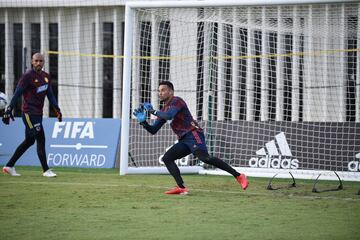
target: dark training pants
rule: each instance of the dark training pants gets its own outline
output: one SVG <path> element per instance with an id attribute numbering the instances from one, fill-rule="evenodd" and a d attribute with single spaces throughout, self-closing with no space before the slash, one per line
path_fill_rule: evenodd
<path id="1" fill-rule="evenodd" d="M 45 136 L 42 124 L 42 116 L 30 115 L 23 112 L 22 119 L 26 128 L 25 131 L 25 140 L 18 146 L 13 155 L 5 166 L 13 167 L 19 158 L 23 155 L 26 150 L 36 142 L 37 142 L 37 154 L 41 164 L 44 172 L 49 169 L 46 159 L 45 142 Z"/>
<path id="2" fill-rule="evenodd" d="M 184 182 L 181 176 L 180 171 L 178 167 L 175 163 L 175 160 L 180 159 L 192 153 L 200 160 L 205 163 L 212 165 L 229 173 L 235 177 L 241 175 L 234 169 L 226 163 L 218 158 L 209 155 L 205 144 L 205 139 L 203 133 L 195 131 L 188 133 L 185 135 L 165 153 L 162 159 L 169 172 L 174 178 L 176 182 L 179 187 L 184 187 Z"/>

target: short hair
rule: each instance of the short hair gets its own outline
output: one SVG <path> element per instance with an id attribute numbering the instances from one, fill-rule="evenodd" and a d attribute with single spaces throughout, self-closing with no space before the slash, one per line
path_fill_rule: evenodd
<path id="1" fill-rule="evenodd" d="M 44 55 L 38 52 L 37 52 L 33 54 L 31 58 L 33 59 L 35 56 L 39 57 L 39 56 L 44 59 Z"/>
<path id="2" fill-rule="evenodd" d="M 174 87 L 172 83 L 169 81 L 162 81 L 160 82 L 159 83 L 159 87 L 161 85 L 165 85 L 169 87 L 172 91 L 174 91 Z"/>

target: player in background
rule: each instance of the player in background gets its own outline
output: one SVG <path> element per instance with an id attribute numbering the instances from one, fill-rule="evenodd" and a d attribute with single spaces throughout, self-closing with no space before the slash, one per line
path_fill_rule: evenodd
<path id="1" fill-rule="evenodd" d="M 233 175 L 244 190 L 248 187 L 248 181 L 245 175 L 238 172 L 226 163 L 218 158 L 209 155 L 205 142 L 205 138 L 203 130 L 193 118 L 184 100 L 180 97 L 174 96 L 174 88 L 172 83 L 168 81 L 159 82 L 158 92 L 160 101 L 166 105 L 159 111 L 154 110 L 152 105 L 148 103 L 141 104 L 139 108 L 135 109 L 133 113 L 136 117 L 138 121 L 146 130 L 152 134 L 156 134 L 159 129 L 169 120 L 171 128 L 178 137 L 179 141 L 168 150 L 164 155 L 162 159 L 170 174 L 172 175 L 176 182 L 177 186 L 164 193 L 168 194 L 179 194 L 183 195 L 188 194 L 189 190 L 185 185 L 178 167 L 175 162 L 175 160 L 183 158 L 191 153 L 204 163 L 212 165 Z M 146 120 L 146 111 L 156 116 L 157 118 L 151 126 Z"/>
<path id="2" fill-rule="evenodd" d="M 37 154 L 43 169 L 43 176 L 48 177 L 56 177 L 56 174 L 48 167 L 45 148 L 45 136 L 42 124 L 44 100 L 46 95 L 55 111 L 58 121 L 62 122 L 62 115 L 51 86 L 51 80 L 49 74 L 42 70 L 44 65 L 44 56 L 39 53 L 35 53 L 32 57 L 32 68 L 24 73 L 20 79 L 17 86 L 13 97 L 3 116 L 2 120 L 7 126 L 10 122 L 10 119 L 14 120 L 12 112 L 16 104 L 19 97 L 23 96 L 22 113 L 22 117 L 25 127 L 25 140 L 18 146 L 13 155 L 8 162 L 3 168 L 3 172 L 8 174 L 11 176 L 21 176 L 16 171 L 14 166 L 16 162 L 30 146 L 32 146 L 36 139 L 37 145 Z"/>

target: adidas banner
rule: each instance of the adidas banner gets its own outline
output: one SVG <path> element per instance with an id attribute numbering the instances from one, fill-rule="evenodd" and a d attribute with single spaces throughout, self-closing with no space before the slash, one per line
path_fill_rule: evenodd
<path id="1" fill-rule="evenodd" d="M 315 170 L 342 171 L 360 172 L 360 123 L 350 122 L 340 122 L 342 123 L 326 122 L 309 123 L 303 122 L 260 122 L 238 121 L 238 126 L 233 125 L 229 130 L 229 124 L 225 124 L 221 121 L 211 122 L 211 129 L 206 129 L 206 137 L 208 149 L 210 153 L 224 160 L 233 166 L 240 167 L 263 168 Z M 134 139 L 134 142 L 145 142 L 151 145 L 153 150 L 151 159 L 157 159 L 164 153 L 165 149 L 173 144 L 176 139 L 169 139 L 169 143 L 160 147 L 158 145 L 160 141 L 156 140 L 158 136 L 133 134 L 133 136 L 141 136 L 141 139 Z M 167 125 L 163 130 L 162 136 L 168 135 L 173 136 L 171 129 Z M 200 163 L 190 155 L 190 160 L 185 162 L 189 165 L 195 165 Z M 139 131 L 139 128 L 133 126 L 131 131 Z M 135 151 L 142 151 L 139 147 Z M 206 126 L 202 122 L 201 126 Z M 136 162 L 137 158 L 132 160 Z"/>

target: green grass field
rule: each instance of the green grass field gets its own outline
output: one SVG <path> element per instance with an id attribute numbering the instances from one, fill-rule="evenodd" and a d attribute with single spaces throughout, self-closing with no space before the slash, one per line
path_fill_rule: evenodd
<path id="1" fill-rule="evenodd" d="M 52 179 L 42 177 L 40 168 L 28 167 L 18 167 L 21 177 L 0 176 L 0 240 L 28 239 L 63 239 L 225 239 L 320 239 L 360 239 L 360 196 L 356 194 L 360 188 L 360 182 L 344 182 L 344 190 L 335 192 L 311 193 L 313 181 L 297 180 L 298 188 L 270 191 L 266 189 L 268 178 L 249 178 L 250 182 L 249 189 L 244 192 L 232 177 L 226 176 L 185 175 L 184 179 L 191 191 L 188 196 L 166 195 L 162 193 L 175 184 L 169 175 L 140 175 L 118 176 L 118 170 L 78 169 L 54 169 L 59 177 Z M 337 187 L 338 183 L 330 181 L 319 182 L 319 188 Z M 275 184 L 284 186 L 291 181 L 277 180 Z"/>

